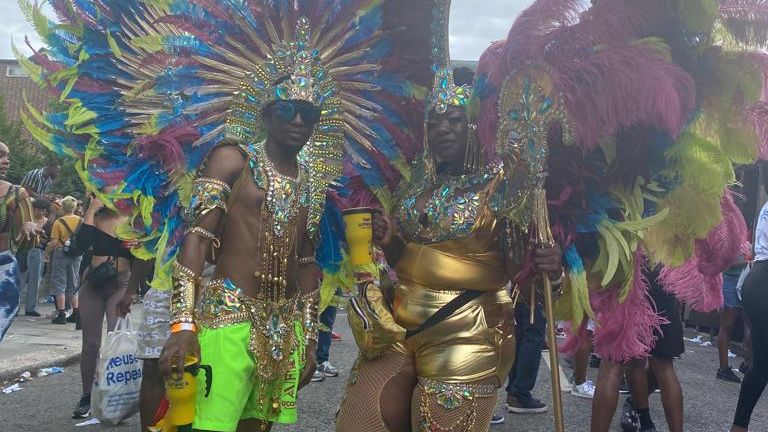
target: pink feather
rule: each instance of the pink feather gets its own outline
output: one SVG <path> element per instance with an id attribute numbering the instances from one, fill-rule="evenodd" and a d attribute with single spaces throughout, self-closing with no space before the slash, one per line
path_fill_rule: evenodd
<path id="1" fill-rule="evenodd" d="M 181 166 L 185 162 L 185 157 L 182 148 L 183 143 L 188 143 L 193 142 L 200 137 L 198 131 L 191 125 L 185 124 L 170 126 L 165 128 L 156 135 L 152 136 L 142 136 L 136 139 L 136 145 L 138 150 L 144 157 L 154 159 L 158 161 L 170 171 Z"/>
<path id="2" fill-rule="evenodd" d="M 656 313 L 651 299 L 649 295 L 649 284 L 642 272 L 645 260 L 642 254 L 638 249 L 635 261 L 636 265 L 633 283 L 628 295 L 624 302 L 619 302 L 619 290 L 615 287 L 591 292 L 590 301 L 595 314 L 596 327 L 593 338 L 595 352 L 603 359 L 615 362 L 622 363 L 635 359 L 647 357 L 655 344 L 656 336 L 655 332 L 660 332 L 660 326 L 667 321 Z"/>
<path id="3" fill-rule="evenodd" d="M 705 239 L 696 241 L 695 254 L 681 266 L 676 268 L 665 268 L 661 274 L 662 283 L 666 291 L 674 295 L 681 301 L 689 305 L 697 311 L 708 312 L 719 309 L 723 304 L 722 283 L 722 272 L 731 266 L 749 250 L 748 231 L 745 220 L 734 202 L 730 191 L 726 191 L 721 203 L 723 218 L 720 224 L 711 231 Z"/>
<path id="4" fill-rule="evenodd" d="M 633 125 L 653 125 L 675 137 L 682 129 L 695 105 L 695 86 L 691 77 L 683 70 L 647 48 L 637 45 L 626 45 L 605 48 L 576 64 L 567 66 L 557 71 L 558 90 L 564 95 L 569 118 L 576 132 L 577 144 L 587 150 L 595 148 L 601 140 Z"/>
<path id="5" fill-rule="evenodd" d="M 507 37 L 507 64 L 514 65 L 519 59 L 531 59 L 542 56 L 547 41 L 551 40 L 553 35 L 557 30 L 576 23 L 585 5 L 583 1 L 577 0 L 539 0 L 519 15 Z"/>

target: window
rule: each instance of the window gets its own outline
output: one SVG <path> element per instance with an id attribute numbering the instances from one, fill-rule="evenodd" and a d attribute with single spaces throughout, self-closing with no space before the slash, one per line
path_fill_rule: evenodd
<path id="1" fill-rule="evenodd" d="M 28 75 L 19 64 L 9 64 L 7 67 L 6 72 L 6 76 L 9 77 L 28 77 Z"/>

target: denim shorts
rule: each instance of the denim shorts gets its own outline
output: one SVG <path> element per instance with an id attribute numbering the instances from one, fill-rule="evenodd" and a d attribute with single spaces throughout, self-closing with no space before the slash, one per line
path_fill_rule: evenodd
<path id="1" fill-rule="evenodd" d="M 742 305 L 737 293 L 737 286 L 740 275 L 740 273 L 732 272 L 728 271 L 723 273 L 723 286 L 724 308 L 732 308 L 741 307 Z"/>

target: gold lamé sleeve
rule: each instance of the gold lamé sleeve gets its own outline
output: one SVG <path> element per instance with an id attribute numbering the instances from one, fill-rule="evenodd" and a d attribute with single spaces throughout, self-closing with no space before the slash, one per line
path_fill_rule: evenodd
<path id="1" fill-rule="evenodd" d="M 229 185 L 223 181 L 211 178 L 201 177 L 194 181 L 191 198 L 189 204 L 185 210 L 183 215 L 186 222 L 193 226 L 197 225 L 200 219 L 216 209 L 220 209 L 226 212 L 227 208 L 226 204 L 231 194 L 231 189 Z"/>
<path id="2" fill-rule="evenodd" d="M 174 261 L 173 265 L 172 284 L 173 285 L 170 309 L 171 317 L 170 324 L 183 323 L 190 323 L 194 322 L 194 314 L 196 294 L 200 283 L 200 277 L 190 269 Z"/>

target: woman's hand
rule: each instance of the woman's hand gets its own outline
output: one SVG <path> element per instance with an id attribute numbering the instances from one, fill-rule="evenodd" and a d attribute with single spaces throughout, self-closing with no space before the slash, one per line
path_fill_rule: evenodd
<path id="1" fill-rule="evenodd" d="M 90 200 L 88 211 L 91 212 L 95 213 L 96 212 L 104 207 L 104 203 L 97 197 L 93 195 Z"/>
<path id="2" fill-rule="evenodd" d="M 125 317 L 131 311 L 131 307 L 134 301 L 134 297 L 130 292 L 126 292 L 126 293 L 118 302 L 116 306 L 116 312 L 119 317 Z"/>
<path id="3" fill-rule="evenodd" d="M 373 243 L 382 248 L 386 248 L 391 242 L 393 234 L 392 224 L 390 218 L 387 216 L 379 209 L 374 209 L 372 216 L 373 234 Z"/>
<path id="4" fill-rule="evenodd" d="M 554 246 L 535 249 L 534 262 L 536 271 L 540 273 L 546 273 L 549 277 L 550 280 L 558 280 L 562 275 L 562 256 L 563 254 L 561 248 L 557 245 Z"/>

